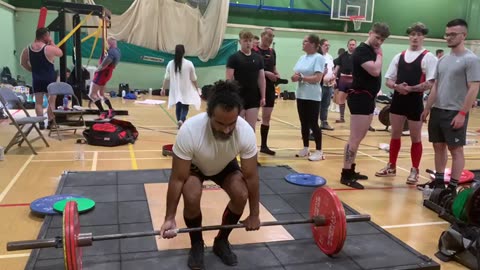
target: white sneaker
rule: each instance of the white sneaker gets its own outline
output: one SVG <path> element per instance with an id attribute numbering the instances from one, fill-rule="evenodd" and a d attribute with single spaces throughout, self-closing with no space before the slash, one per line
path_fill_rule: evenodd
<path id="1" fill-rule="evenodd" d="M 181 121 L 178 121 L 177 126 L 179 130 L 182 125 L 183 125 L 183 121 L 179 120 Z"/>
<path id="2" fill-rule="evenodd" d="M 307 148 L 302 148 L 304 149 L 300 150 L 298 154 L 296 154 L 296 157 L 305 157 L 309 155 L 310 153 L 309 154 L 309 149 Z"/>
<path id="3" fill-rule="evenodd" d="M 317 150 L 312 154 L 310 155 L 308 159 L 311 161 L 315 161 L 324 160 L 325 158 L 324 159 L 323 151 L 321 150 Z"/>
<path id="4" fill-rule="evenodd" d="M 407 179 L 406 183 L 412 185 L 416 184 L 418 182 L 419 176 L 419 171 L 417 169 L 413 168 L 411 168 L 410 174 Z"/>

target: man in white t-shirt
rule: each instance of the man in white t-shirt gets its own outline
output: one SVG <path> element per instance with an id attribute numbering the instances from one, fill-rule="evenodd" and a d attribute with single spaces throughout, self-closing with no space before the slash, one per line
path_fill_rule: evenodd
<path id="1" fill-rule="evenodd" d="M 385 78 L 387 79 L 386 86 L 394 90 L 390 111 L 391 135 L 389 158 L 387 166 L 376 173 L 376 177 L 390 177 L 396 175 L 396 164 L 399 151 L 401 147 L 401 138 L 405 121 L 408 120 L 408 125 L 410 132 L 411 142 L 411 153 L 412 167 L 409 175 L 407 179 L 407 184 L 417 184 L 419 176 L 419 166 L 423 149 L 421 141 L 421 131 L 423 122 L 421 116 L 424 108 L 423 99 L 423 92 L 429 90 L 432 86 L 435 80 L 435 71 L 437 62 L 437 58 L 430 52 L 423 48 L 424 38 L 428 33 L 427 27 L 422 23 L 415 23 L 405 31 L 409 36 L 410 48 L 396 55 L 391 62 Z"/>
<path id="2" fill-rule="evenodd" d="M 247 200 L 249 201 L 250 211 L 248 216 L 244 223 L 247 230 L 258 230 L 260 225 L 259 214 L 259 181 L 257 165 L 257 149 L 255 133 L 249 124 L 239 115 L 242 109 L 242 99 L 239 94 L 239 86 L 233 81 L 218 81 L 213 87 L 207 103 L 207 112 L 199 114 L 191 118 L 183 124 L 178 133 L 173 149 L 173 162 L 167 197 L 167 206 L 165 220 L 161 228 L 161 237 L 170 238 L 177 236 L 173 229 L 176 229 L 175 217 L 180 196 L 183 195 L 184 203 L 184 210 L 183 214 L 186 226 L 190 228 L 201 227 L 202 223 L 202 216 L 200 205 L 203 181 L 209 179 L 219 185 L 229 195 L 230 200 L 222 216 L 222 225 L 237 224 L 243 213 Z M 227 265 L 233 266 L 237 264 L 237 257 L 232 251 L 228 239 L 231 229 L 221 229 L 215 239 L 212 251 Z M 192 247 L 188 259 L 188 264 L 191 269 L 204 269 L 204 243 L 201 231 L 189 233 Z M 238 154 L 241 159 L 241 170 L 236 158 Z"/>

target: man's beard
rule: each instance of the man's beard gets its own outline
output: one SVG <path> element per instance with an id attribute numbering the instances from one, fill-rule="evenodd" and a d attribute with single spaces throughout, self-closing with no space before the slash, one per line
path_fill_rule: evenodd
<path id="1" fill-rule="evenodd" d="M 222 141 L 226 141 L 232 137 L 233 131 L 229 132 L 231 133 L 226 134 L 222 132 L 219 132 L 215 130 L 213 130 L 213 134 L 216 139 Z"/>

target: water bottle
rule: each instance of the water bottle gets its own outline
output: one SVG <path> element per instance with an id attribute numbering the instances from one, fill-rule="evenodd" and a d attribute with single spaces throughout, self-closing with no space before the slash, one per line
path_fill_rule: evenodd
<path id="1" fill-rule="evenodd" d="M 431 194 L 433 190 L 434 189 L 431 189 L 429 185 L 426 185 L 422 193 L 423 195 L 423 200 L 429 200 Z"/>
<path id="2" fill-rule="evenodd" d="M 124 90 L 122 90 L 122 97 L 123 99 L 126 95 L 126 91 Z"/>
<path id="3" fill-rule="evenodd" d="M 48 106 L 48 99 L 46 95 L 43 95 L 43 102 L 42 106 L 43 108 L 47 108 Z"/>
<path id="4" fill-rule="evenodd" d="M 64 110 L 68 110 L 68 106 L 69 100 L 67 95 L 64 95 L 63 100 L 63 108 Z"/>

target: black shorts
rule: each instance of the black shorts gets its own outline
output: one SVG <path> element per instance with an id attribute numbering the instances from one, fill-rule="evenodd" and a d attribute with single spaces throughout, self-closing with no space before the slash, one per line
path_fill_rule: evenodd
<path id="1" fill-rule="evenodd" d="M 196 176 L 199 178 L 202 183 L 206 180 L 211 180 L 221 187 L 222 187 L 224 181 L 227 176 L 232 173 L 237 171 L 241 172 L 241 171 L 240 167 L 236 158 L 235 158 L 227 164 L 225 168 L 222 171 L 215 175 L 211 176 L 207 176 L 202 173 L 193 163 L 191 164 L 190 173 L 191 175 Z"/>
<path id="2" fill-rule="evenodd" d="M 242 97 L 243 103 L 243 109 L 246 110 L 254 108 L 259 108 L 260 106 L 260 94 L 258 91 L 252 92 L 246 91 L 242 91 L 240 94 L 241 99 Z"/>
<path id="3" fill-rule="evenodd" d="M 401 95 L 396 92 L 393 95 L 390 109 L 390 113 L 406 116 L 407 119 L 413 121 L 420 121 L 421 115 L 423 111 L 424 107 L 423 102 L 423 94 L 415 93 L 411 93 L 407 95 Z"/>
<path id="4" fill-rule="evenodd" d="M 341 75 L 338 81 L 338 87 L 339 91 L 346 92 L 348 92 L 351 88 L 353 80 L 353 77 L 351 76 L 343 76 Z"/>
<path id="5" fill-rule="evenodd" d="M 33 89 L 33 93 L 48 93 L 48 92 L 47 88 L 50 83 L 53 83 L 50 81 L 45 81 L 35 80 L 32 85 Z"/>
<path id="6" fill-rule="evenodd" d="M 275 85 L 267 80 L 266 84 L 265 101 L 265 107 L 272 108 L 270 107 L 274 107 L 276 95 L 275 97 Z"/>
<path id="7" fill-rule="evenodd" d="M 463 127 L 458 129 L 452 129 L 451 122 L 458 113 L 458 111 L 451 110 L 447 110 L 436 108 L 431 109 L 430 117 L 428 123 L 428 127 L 429 141 L 433 143 L 445 143 L 450 146 L 464 146 L 466 143 L 466 136 L 468 121 L 468 113 L 465 118 L 465 122 Z"/>
<path id="8" fill-rule="evenodd" d="M 352 115 L 369 115 L 374 113 L 376 104 L 375 103 L 375 99 L 373 95 L 367 91 L 352 91 L 348 92 L 347 102 L 349 110 Z"/>

